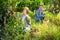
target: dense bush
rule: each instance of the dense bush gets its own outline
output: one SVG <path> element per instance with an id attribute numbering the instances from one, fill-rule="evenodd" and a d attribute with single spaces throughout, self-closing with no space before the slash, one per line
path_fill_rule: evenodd
<path id="1" fill-rule="evenodd" d="M 60 13 L 58 13 L 60 9 L 59 8 L 60 7 L 60 4 L 59 3 L 60 1 L 59 0 L 54 0 L 52 1 L 52 0 L 39 0 L 37 1 L 37 0 L 0 0 L 0 40 L 60 40 Z M 26 32 L 25 34 L 24 30 L 25 29 L 23 25 L 24 23 L 20 21 L 20 16 L 19 16 L 20 15 L 20 11 L 22 11 L 22 8 L 23 6 L 28 6 L 30 8 L 29 14 L 31 16 L 31 21 L 32 21 L 31 28 L 30 32 Z M 50 7 L 49 8 L 51 9 L 48 11 L 45 12 L 45 14 L 46 15 L 45 18 L 44 18 L 43 23 L 40 24 L 40 23 L 35 22 L 34 17 L 35 16 L 35 10 L 34 9 L 36 9 L 37 6 L 41 3 L 44 3 L 45 4 L 45 9 L 49 3 Z M 57 12 L 58 14 L 54 14 L 54 12 L 56 12 L 56 9 L 58 9 L 58 11 Z M 51 4 L 54 4 L 54 8 L 51 8 Z M 56 3 L 56 6 L 58 4 L 58 8 L 55 7 L 55 3 Z M 51 12 L 51 10 L 54 10 Z M 16 9 L 18 9 L 16 10 Z M 31 10 L 33 10 L 31 11 Z M 32 12 L 32 11 L 34 11 Z M 15 13 L 15 14 L 14 14 Z M 47 22 L 48 21 L 48 22 Z"/>

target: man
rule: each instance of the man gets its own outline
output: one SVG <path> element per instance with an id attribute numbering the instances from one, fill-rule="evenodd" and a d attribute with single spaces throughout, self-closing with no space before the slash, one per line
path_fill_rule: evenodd
<path id="1" fill-rule="evenodd" d="M 35 19 L 36 21 L 41 23 L 45 16 L 45 14 L 43 14 L 44 10 L 43 8 L 43 4 L 40 4 L 38 9 L 36 10 Z"/>
<path id="2" fill-rule="evenodd" d="M 29 17 L 28 12 L 29 8 L 27 7 L 23 7 L 23 14 L 20 15 L 21 21 L 24 22 L 25 30 L 25 31 L 29 31 L 30 30 L 31 20 L 30 15 Z"/>

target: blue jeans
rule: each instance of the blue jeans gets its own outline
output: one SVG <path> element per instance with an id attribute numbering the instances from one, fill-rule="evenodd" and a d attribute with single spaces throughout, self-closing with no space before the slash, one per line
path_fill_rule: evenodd
<path id="1" fill-rule="evenodd" d="M 29 31 L 30 30 L 30 26 L 29 24 L 26 28 L 25 26 L 25 31 Z"/>
<path id="2" fill-rule="evenodd" d="M 41 22 L 42 20 L 42 18 L 35 17 L 36 22 Z"/>

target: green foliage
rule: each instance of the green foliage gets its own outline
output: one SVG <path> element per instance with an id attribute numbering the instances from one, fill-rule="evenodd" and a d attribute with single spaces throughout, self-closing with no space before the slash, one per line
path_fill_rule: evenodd
<path id="1" fill-rule="evenodd" d="M 42 24 L 35 22 L 35 20 L 34 20 L 35 10 L 37 8 L 38 5 L 42 3 L 44 3 L 46 6 L 54 3 L 53 2 L 56 2 L 58 4 L 58 9 L 59 9 L 59 0 L 0 0 L 0 40 L 60 40 L 60 13 L 57 14 L 57 16 L 52 13 L 52 12 L 49 12 L 47 11 L 47 12 L 45 12 L 45 14 L 46 16 L 45 16 L 45 19 L 44 19 Z M 31 17 L 32 24 L 31 24 L 31 32 L 27 32 L 26 33 L 24 31 L 25 28 L 23 24 L 24 24 L 23 22 L 20 21 L 20 16 L 19 15 L 21 10 L 22 11 L 22 8 L 23 6 L 28 6 L 31 9 L 29 10 L 29 14 Z M 14 9 L 17 9 L 16 16 L 14 18 L 13 13 L 12 13 Z M 53 5 L 55 7 L 53 8 L 55 11 L 57 8 Z M 47 20 L 49 20 L 48 24 L 46 23 Z M 51 8 L 51 10 L 52 10 L 51 6 L 49 8 Z M 33 10 L 34 12 L 30 11 Z M 7 7 L 7 6 L 9 6 Z M 7 8 L 6 7 L 7 7 Z M 9 8 L 8 8 L 9 7 Z"/>

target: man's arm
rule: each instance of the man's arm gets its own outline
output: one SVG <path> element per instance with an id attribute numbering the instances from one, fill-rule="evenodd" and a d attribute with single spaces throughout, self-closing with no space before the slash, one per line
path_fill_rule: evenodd
<path id="1" fill-rule="evenodd" d="M 31 18 L 29 16 L 27 19 L 27 22 L 30 26 L 31 24 Z"/>

